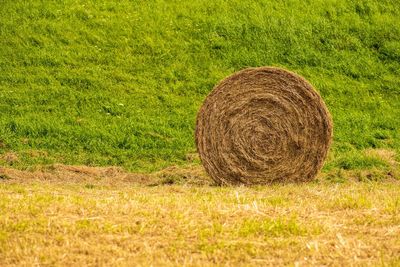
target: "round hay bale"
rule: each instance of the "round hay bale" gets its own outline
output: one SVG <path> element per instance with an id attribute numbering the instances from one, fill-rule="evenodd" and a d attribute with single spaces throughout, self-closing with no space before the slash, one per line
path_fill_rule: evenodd
<path id="1" fill-rule="evenodd" d="M 326 157 L 332 138 L 332 121 L 329 113 L 321 97 L 305 79 L 296 74 L 283 69 L 272 67 L 261 67 L 259 68 L 249 68 L 238 72 L 221 81 L 206 98 L 197 116 L 196 135 L 196 144 L 202 162 L 208 174 L 219 184 L 267 184 L 273 182 L 298 182 L 312 180 L 321 168 Z"/>

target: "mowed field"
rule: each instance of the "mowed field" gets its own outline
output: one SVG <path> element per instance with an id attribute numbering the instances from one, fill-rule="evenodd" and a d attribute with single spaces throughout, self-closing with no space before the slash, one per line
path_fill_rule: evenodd
<path id="1" fill-rule="evenodd" d="M 213 185 L 198 168 L 172 169 L 150 175 L 126 173 L 116 168 L 93 168 L 58 165 L 46 170 L 37 170 L 33 173 L 14 170 L 3 170 L 10 179 L 0 184 L 0 255 L 0 265 L 46 265 L 139 266 L 207 266 L 211 265 L 246 266 L 286 265 L 297 266 L 324 265 L 347 266 L 398 266 L 400 262 L 400 182 L 392 179 L 385 182 L 330 182 L 322 177 L 313 183 L 263 186 L 259 187 L 218 187 Z M 172 173 L 179 174 L 186 179 L 171 185 Z"/>
<path id="2" fill-rule="evenodd" d="M 397 1 L 319 1 L 164 1 L 6 1 L 0 1 L 0 265 L 249 265 L 371 265 L 400 266 L 400 9 Z M 201 168 L 194 142 L 194 131 L 196 114 L 203 100 L 219 80 L 240 69 L 257 66 L 278 66 L 294 71 L 305 77 L 319 91 L 332 115 L 334 124 L 334 140 L 325 165 L 315 181 L 302 184 L 277 184 L 259 187 L 217 187 Z"/>

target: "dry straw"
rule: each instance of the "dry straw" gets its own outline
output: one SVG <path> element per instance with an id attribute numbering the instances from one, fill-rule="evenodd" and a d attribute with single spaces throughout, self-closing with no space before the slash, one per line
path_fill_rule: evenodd
<path id="1" fill-rule="evenodd" d="M 207 97 L 198 114 L 196 130 L 196 144 L 203 164 L 208 174 L 219 184 L 266 184 L 277 181 L 290 182 L 310 181 L 314 178 L 322 166 L 330 145 L 332 137 L 332 121 L 329 113 L 321 97 L 305 79 L 294 73 L 279 68 L 269 67 L 261 67 L 242 70 L 228 77 L 219 83 Z"/>

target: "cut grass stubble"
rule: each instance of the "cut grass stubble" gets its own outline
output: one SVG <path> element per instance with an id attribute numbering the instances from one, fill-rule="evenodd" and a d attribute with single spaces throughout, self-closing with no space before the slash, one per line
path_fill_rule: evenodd
<path id="1" fill-rule="evenodd" d="M 183 265 L 236 264 L 245 263 L 254 265 L 277 264 L 332 264 L 336 263 L 361 265 L 368 264 L 398 264 L 400 252 L 400 183 L 396 180 L 386 180 L 382 182 L 347 182 L 339 184 L 325 180 L 313 183 L 263 186 L 255 187 L 212 187 L 208 185 L 196 186 L 189 182 L 182 185 L 161 185 L 165 174 L 159 174 L 157 182 L 144 180 L 148 186 L 120 174 L 113 176 L 114 182 L 100 176 L 95 180 L 74 181 L 60 175 L 60 170 L 71 170 L 66 167 L 59 167 L 53 180 L 25 176 L 21 181 L 15 174 L 8 172 L 9 178 L 0 183 L 0 207 L 3 212 L 0 216 L 0 265 L 41 264 L 117 265 L 132 264 L 145 265 L 154 264 Z"/>

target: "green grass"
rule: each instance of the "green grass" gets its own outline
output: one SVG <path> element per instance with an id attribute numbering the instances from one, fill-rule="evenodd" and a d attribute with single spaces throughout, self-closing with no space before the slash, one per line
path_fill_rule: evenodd
<path id="1" fill-rule="evenodd" d="M 0 164 L 24 168 L 28 166 L 58 162 L 68 164 L 105 165 L 118 165 L 134 171 L 153 171 L 172 164 L 185 164 L 186 154 L 195 152 L 193 136 L 196 112 L 207 94 L 220 79 L 242 68 L 269 65 L 285 67 L 306 77 L 320 92 L 333 116 L 334 124 L 334 141 L 331 155 L 325 168 L 357 169 L 383 167 L 382 162 L 360 153 L 367 148 L 382 148 L 400 152 L 400 10 L 397 1 L 261 1 L 91 1 L 19 1 L 3 0 L 0 4 L 0 155 L 14 152 L 19 160 L 8 161 L 0 158 Z"/>

